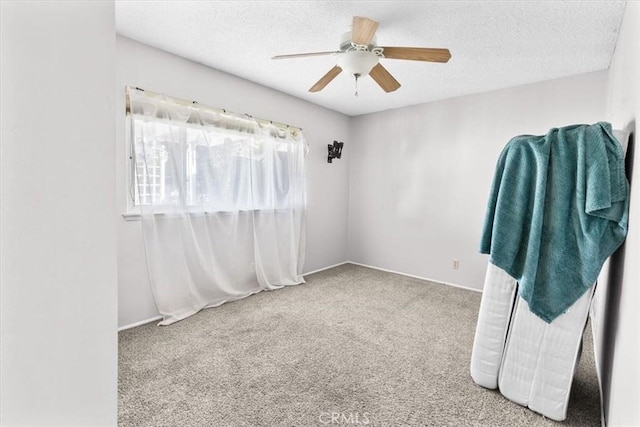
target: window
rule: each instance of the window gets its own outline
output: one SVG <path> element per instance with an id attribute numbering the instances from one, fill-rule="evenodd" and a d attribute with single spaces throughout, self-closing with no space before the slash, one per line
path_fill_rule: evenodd
<path id="1" fill-rule="evenodd" d="M 200 123 L 179 122 L 147 115 L 132 114 L 128 118 L 131 168 L 129 175 L 130 198 L 128 208 L 130 214 L 140 213 L 140 207 L 154 206 L 154 212 L 171 211 L 174 207 L 203 209 L 210 212 L 284 208 L 291 204 L 289 200 L 291 181 L 300 177 L 294 177 L 297 158 L 302 152 L 300 148 L 301 141 L 293 141 L 271 132 L 251 133 L 229 127 L 206 126 Z"/>

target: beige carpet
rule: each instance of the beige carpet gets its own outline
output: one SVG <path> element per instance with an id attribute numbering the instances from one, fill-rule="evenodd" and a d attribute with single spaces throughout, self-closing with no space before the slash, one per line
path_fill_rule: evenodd
<path id="1" fill-rule="evenodd" d="M 481 294 L 348 264 L 306 277 L 308 284 L 262 293 L 208 310 L 170 326 L 157 328 L 154 323 L 119 333 L 119 426 L 287 426 L 361 425 L 378 426 L 600 426 L 599 398 L 590 333 L 586 334 L 583 354 L 571 394 L 567 420 L 562 424 L 551 421 L 502 397 L 499 393 L 476 386 L 469 374 L 469 363 Z"/>

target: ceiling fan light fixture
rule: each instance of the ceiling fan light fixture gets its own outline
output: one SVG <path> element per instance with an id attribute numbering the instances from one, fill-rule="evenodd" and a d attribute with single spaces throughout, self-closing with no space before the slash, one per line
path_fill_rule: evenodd
<path id="1" fill-rule="evenodd" d="M 322 90 L 337 76 L 343 71 L 349 75 L 355 77 L 356 91 L 357 97 L 357 86 L 359 77 L 370 75 L 373 80 L 387 93 L 397 90 L 401 85 L 379 61 L 380 58 L 447 63 L 451 57 L 449 50 L 442 48 L 407 47 L 400 46 L 384 47 L 377 46 L 376 37 L 378 22 L 366 17 L 353 16 L 351 31 L 345 33 L 342 37 L 339 51 L 315 52 L 273 56 L 273 59 L 297 58 L 302 57 L 328 55 L 338 55 L 336 64 L 310 88 L 308 92 L 318 92 Z"/>
<path id="2" fill-rule="evenodd" d="M 378 64 L 379 60 L 378 56 L 372 52 L 361 50 L 356 50 L 352 51 L 348 51 L 339 55 L 337 61 L 337 65 L 345 72 L 350 75 L 367 76 L 374 66 Z"/>

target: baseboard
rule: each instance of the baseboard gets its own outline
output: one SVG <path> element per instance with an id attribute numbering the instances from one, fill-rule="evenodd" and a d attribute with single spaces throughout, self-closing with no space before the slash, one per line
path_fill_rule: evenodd
<path id="1" fill-rule="evenodd" d="M 377 270 L 409 277 L 436 283 L 463 289 L 477 292 L 482 293 L 482 290 L 448 282 L 442 281 L 410 274 L 369 265 L 352 261 L 348 261 L 348 263 Z"/>
<path id="2" fill-rule="evenodd" d="M 139 326 L 156 321 L 162 319 L 162 315 L 159 315 L 152 318 L 147 319 L 143 320 L 127 325 L 118 328 L 118 332 L 133 328 Z"/>
<path id="3" fill-rule="evenodd" d="M 480 290 L 457 284 L 445 282 L 428 278 L 386 269 L 365 264 L 352 261 L 344 261 L 339 263 L 304 273 L 303 276 L 309 275 L 347 264 L 352 264 L 368 268 L 418 279 L 463 289 L 478 292 L 483 292 Z M 122 331 L 146 324 L 154 321 L 161 320 L 163 316 L 155 316 L 155 317 L 143 320 L 117 328 L 118 332 Z"/>
<path id="4" fill-rule="evenodd" d="M 318 269 L 314 270 L 309 272 L 303 273 L 303 277 L 304 276 L 316 273 L 333 268 L 349 263 L 351 262 L 347 261 L 343 261 L 343 262 L 332 265 Z"/>
<path id="5" fill-rule="evenodd" d="M 159 315 L 151 318 L 139 321 L 134 323 L 119 327 L 118 332 L 126 330 L 162 319 L 162 316 Z M 303 274 L 303 276 L 312 274 L 343 265 L 349 262 L 345 261 L 340 263 L 329 266 L 308 272 Z"/>

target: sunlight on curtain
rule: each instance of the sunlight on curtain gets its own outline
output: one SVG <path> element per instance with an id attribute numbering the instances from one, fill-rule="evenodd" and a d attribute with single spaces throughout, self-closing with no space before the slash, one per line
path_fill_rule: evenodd
<path id="1" fill-rule="evenodd" d="M 140 211 L 149 276 L 156 305 L 163 318 L 159 325 L 168 325 L 205 309 L 261 291 L 303 283 L 302 270 L 305 253 L 305 213 L 306 209 L 304 163 L 307 147 L 301 132 L 294 133 L 269 125 L 264 126 L 250 118 L 180 104 L 167 97 L 130 90 L 133 173 L 136 183 L 134 200 Z"/>

